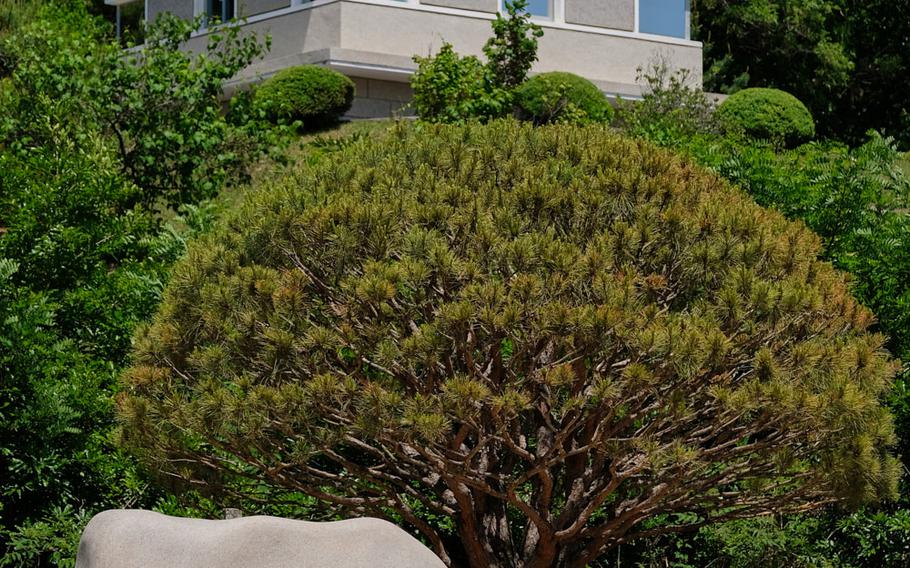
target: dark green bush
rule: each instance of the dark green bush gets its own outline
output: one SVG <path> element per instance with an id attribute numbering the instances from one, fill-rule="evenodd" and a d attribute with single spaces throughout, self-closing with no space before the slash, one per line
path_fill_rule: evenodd
<path id="1" fill-rule="evenodd" d="M 537 75 L 524 82 L 515 92 L 515 103 L 521 118 L 532 121 L 536 124 L 559 122 L 577 123 L 598 122 L 609 122 L 613 115 L 613 109 L 600 89 L 587 79 L 568 72 L 550 72 Z"/>
<path id="2" fill-rule="evenodd" d="M 255 98 L 273 121 L 302 121 L 305 128 L 317 128 L 333 124 L 350 109 L 353 100 L 355 87 L 351 79 L 333 70 L 313 65 L 304 65 L 280 71 L 257 88 Z"/>
<path id="3" fill-rule="evenodd" d="M 735 93 L 721 103 L 717 110 L 717 119 L 727 130 L 740 131 L 753 138 L 766 139 L 777 142 L 782 142 L 789 146 L 800 144 L 813 138 L 815 134 L 815 124 L 811 114 L 804 104 L 792 95 L 781 90 L 764 88 L 750 88 Z"/>

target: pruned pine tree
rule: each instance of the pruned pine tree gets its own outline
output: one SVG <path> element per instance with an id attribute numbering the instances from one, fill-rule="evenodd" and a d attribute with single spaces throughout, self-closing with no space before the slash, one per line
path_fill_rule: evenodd
<path id="1" fill-rule="evenodd" d="M 647 535 L 684 531 L 721 520 L 809 510 L 840 501 L 854 504 L 892 496 L 899 471 L 887 448 L 894 440 L 890 415 L 879 403 L 895 369 L 878 336 L 866 331 L 874 316 L 851 297 L 843 275 L 818 259 L 819 239 L 804 226 L 755 205 L 744 194 L 686 160 L 600 127 L 531 127 L 501 121 L 487 126 L 398 126 L 380 140 L 358 142 L 255 193 L 233 220 L 194 246 L 176 269 L 159 315 L 139 336 L 120 405 L 123 441 L 160 470 L 198 485 L 239 493 L 270 487 L 306 493 L 340 514 L 391 518 L 413 529 L 447 562 L 478 567 L 584 566 L 617 545 Z"/>

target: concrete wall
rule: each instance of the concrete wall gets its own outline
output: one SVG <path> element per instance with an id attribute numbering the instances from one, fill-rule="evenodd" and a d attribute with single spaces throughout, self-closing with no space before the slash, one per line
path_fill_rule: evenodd
<path id="1" fill-rule="evenodd" d="M 634 14 L 635 0 L 565 0 L 565 20 L 569 23 L 602 27 L 618 30 L 632 31 L 634 27 Z"/>
<path id="2" fill-rule="evenodd" d="M 147 0 L 148 11 L 148 20 L 153 23 L 159 14 L 165 12 L 169 12 L 181 18 L 189 19 L 193 18 L 194 0 Z"/>
<path id="3" fill-rule="evenodd" d="M 256 62 L 226 85 L 226 93 L 268 77 L 281 69 L 302 64 L 326 65 L 355 79 L 358 91 L 350 117 L 387 117 L 399 114 L 411 96 L 408 80 L 416 66 L 412 56 L 435 54 L 446 40 L 464 55 L 481 55 L 483 46 L 490 34 L 491 14 L 466 12 L 458 15 L 432 12 L 429 8 L 415 9 L 406 5 L 380 5 L 351 0 L 337 0 L 321 5 L 274 15 L 263 11 L 244 30 L 272 37 L 272 50 L 263 61 Z M 660 56 L 677 68 L 690 68 L 692 81 L 700 85 L 702 74 L 702 49 L 699 43 L 674 39 L 632 35 L 627 32 L 601 33 L 574 30 L 565 25 L 544 23 L 545 34 L 540 41 L 537 61 L 531 72 L 568 71 L 587 77 L 606 92 L 626 96 L 638 96 L 642 90 L 636 82 L 638 70 Z M 624 26 L 630 24 L 629 0 L 566 0 L 568 24 Z M 203 50 L 207 40 L 206 33 L 189 40 L 189 50 Z M 154 0 L 159 3 L 184 4 L 173 0 Z M 258 9 L 275 0 L 259 0 Z M 455 4 L 457 0 L 428 0 Z M 192 0 L 185 0 L 186 6 L 192 7 Z"/>
<path id="4" fill-rule="evenodd" d="M 407 105 L 412 100 L 413 92 L 409 85 L 410 84 L 383 80 L 362 78 L 355 77 L 355 99 L 350 110 L 346 116 L 350 118 L 394 118 L 404 116 L 413 116 L 415 111 Z"/>
<path id="5" fill-rule="evenodd" d="M 499 0 L 420 0 L 420 4 L 463 9 L 483 12 L 496 13 L 499 8 Z"/>
<path id="6" fill-rule="evenodd" d="M 531 72 L 562 71 L 573 72 L 595 81 L 606 89 L 625 94 L 635 94 L 640 92 L 636 83 L 638 67 L 645 67 L 658 56 L 664 57 L 676 68 L 692 69 L 692 79 L 700 84 L 702 75 L 702 52 L 700 44 L 693 42 L 667 42 L 655 39 L 585 32 L 545 25 L 545 34 L 540 40 L 537 62 Z M 483 46 L 490 33 L 490 21 L 484 18 L 443 14 L 393 7 L 341 1 L 341 47 L 350 50 L 381 53 L 399 59 L 436 53 L 444 41 L 451 42 L 459 53 L 481 55 Z M 389 33 L 389 30 L 408 30 L 408 33 Z M 273 36 L 276 45 L 282 40 L 277 36 Z"/>
<path id="7" fill-rule="evenodd" d="M 246 17 L 255 15 L 278 9 L 290 7 L 290 0 L 237 0 L 237 13 L 239 17 Z"/>

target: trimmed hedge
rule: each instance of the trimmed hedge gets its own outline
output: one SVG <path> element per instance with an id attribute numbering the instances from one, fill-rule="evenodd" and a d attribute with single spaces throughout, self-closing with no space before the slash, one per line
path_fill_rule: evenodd
<path id="1" fill-rule="evenodd" d="M 307 128 L 325 126 L 335 122 L 350 109 L 354 95 L 354 83 L 347 77 L 333 70 L 313 65 L 304 65 L 283 70 L 262 84 L 255 93 L 256 101 L 266 112 L 270 119 L 276 122 L 285 121 L 301 120 Z"/>
<path id="2" fill-rule="evenodd" d="M 718 107 L 716 116 L 723 127 L 728 130 L 738 130 L 753 138 L 761 138 L 784 142 L 789 147 L 811 140 L 815 135 L 815 125 L 812 115 L 805 105 L 794 96 L 781 90 L 766 88 L 750 88 L 738 92 L 730 96 Z"/>
<path id="3" fill-rule="evenodd" d="M 613 109 L 602 92 L 591 82 L 584 78 L 568 72 L 550 72 L 537 75 L 529 79 L 515 90 L 515 100 L 518 114 L 521 118 L 539 124 L 559 122 L 574 123 L 609 122 L 613 116 Z"/>

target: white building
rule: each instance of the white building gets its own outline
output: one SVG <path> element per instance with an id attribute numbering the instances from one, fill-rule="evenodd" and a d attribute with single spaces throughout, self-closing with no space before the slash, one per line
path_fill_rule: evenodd
<path id="1" fill-rule="evenodd" d="M 411 57 L 435 53 L 446 40 L 461 54 L 481 55 L 484 43 L 491 34 L 490 22 L 502 8 L 502 0 L 145 0 L 145 20 L 150 21 L 164 11 L 186 18 L 210 14 L 222 19 L 245 18 L 245 28 L 272 36 L 272 48 L 266 59 L 251 66 L 236 81 L 240 83 L 269 75 L 280 69 L 301 64 L 318 64 L 333 68 L 353 78 L 357 86 L 357 98 L 349 115 L 356 117 L 389 117 L 412 97 L 408 81 L 416 66 Z M 690 68 L 692 80 L 700 83 L 702 75 L 702 45 L 690 39 L 689 0 L 531 0 L 529 10 L 546 32 L 539 45 L 539 60 L 531 72 L 569 71 L 587 77 L 608 94 L 634 97 L 640 93 L 636 71 L 660 56 L 677 68 Z M 143 0 L 106 0 L 108 4 L 121 5 Z M 193 42 L 205 42 L 203 31 Z"/>

